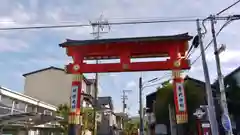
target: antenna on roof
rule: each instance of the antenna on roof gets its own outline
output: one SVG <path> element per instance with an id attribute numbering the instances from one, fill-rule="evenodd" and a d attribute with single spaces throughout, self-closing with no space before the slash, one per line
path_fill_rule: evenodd
<path id="1" fill-rule="evenodd" d="M 90 25 L 92 26 L 93 32 L 90 34 L 94 34 L 93 35 L 95 39 L 99 39 L 101 34 L 108 33 L 110 30 L 111 29 L 107 19 L 104 19 L 102 14 L 101 14 L 98 20 L 93 22 L 90 21 Z M 106 32 L 105 28 L 108 28 Z"/>

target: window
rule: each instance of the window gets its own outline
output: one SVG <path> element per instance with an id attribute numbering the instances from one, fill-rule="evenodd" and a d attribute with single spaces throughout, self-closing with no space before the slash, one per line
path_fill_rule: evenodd
<path id="1" fill-rule="evenodd" d="M 23 102 L 19 101 L 15 101 L 14 108 L 21 111 L 25 111 L 26 104 Z"/>
<path id="2" fill-rule="evenodd" d="M 20 105 L 18 101 L 15 101 L 14 105 L 14 109 L 19 109 L 20 107 Z"/>
<path id="3" fill-rule="evenodd" d="M 27 108 L 27 112 L 33 112 L 34 111 L 33 108 L 34 106 L 30 104 L 29 104 Z"/>
<path id="4" fill-rule="evenodd" d="M 87 85 L 86 88 L 86 93 L 90 95 L 91 95 L 91 85 Z"/>
<path id="5" fill-rule="evenodd" d="M 6 96 L 2 95 L 1 98 L 1 102 L 6 105 L 10 107 L 12 107 L 13 100 L 10 98 Z"/>
<path id="6" fill-rule="evenodd" d="M 95 87 L 92 83 L 92 85 L 90 85 L 91 92 L 91 96 L 94 97 L 95 95 Z"/>
<path id="7" fill-rule="evenodd" d="M 52 112 L 48 110 L 44 110 L 44 114 L 47 115 L 52 115 Z"/>
<path id="8" fill-rule="evenodd" d="M 90 104 L 87 102 L 86 103 L 86 107 L 89 107 Z"/>

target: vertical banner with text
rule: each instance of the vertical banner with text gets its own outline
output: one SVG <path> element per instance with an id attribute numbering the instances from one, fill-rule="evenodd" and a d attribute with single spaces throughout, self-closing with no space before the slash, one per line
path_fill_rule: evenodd
<path id="1" fill-rule="evenodd" d="M 184 87 L 184 80 L 181 76 L 181 72 L 180 70 L 176 70 L 174 71 L 173 72 L 173 87 L 174 99 L 176 114 L 176 120 L 177 124 L 187 123 L 188 121 L 187 107 L 186 100 L 185 92 Z"/>
<path id="2" fill-rule="evenodd" d="M 76 74 L 76 75 L 74 74 L 73 76 L 71 92 L 70 103 L 70 113 L 69 122 L 73 124 L 80 124 L 80 113 L 81 101 L 81 97 L 82 81 L 82 74 Z"/>
<path id="3" fill-rule="evenodd" d="M 71 94 L 71 103 L 70 101 L 71 105 L 71 112 L 76 112 L 77 101 L 78 99 L 77 100 L 78 96 L 77 98 L 78 92 L 78 90 L 79 86 L 74 85 L 73 87 L 72 85 Z"/>

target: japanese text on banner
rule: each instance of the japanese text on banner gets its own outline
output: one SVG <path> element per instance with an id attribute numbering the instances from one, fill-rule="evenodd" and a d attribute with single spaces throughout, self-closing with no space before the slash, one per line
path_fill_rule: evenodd
<path id="1" fill-rule="evenodd" d="M 78 92 L 78 86 L 72 86 L 71 97 L 71 110 L 72 112 L 76 111 L 77 98 Z"/>

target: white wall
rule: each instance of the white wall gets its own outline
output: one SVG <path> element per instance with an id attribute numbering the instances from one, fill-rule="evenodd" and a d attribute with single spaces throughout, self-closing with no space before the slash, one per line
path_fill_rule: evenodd
<path id="1" fill-rule="evenodd" d="M 38 99 L 54 105 L 57 106 L 60 104 L 64 104 L 65 103 L 69 104 L 72 81 L 72 75 L 68 74 L 67 74 L 63 71 L 55 69 L 49 69 L 35 74 L 31 74 L 25 77 L 25 81 L 24 94 L 31 96 Z M 82 85 L 82 89 L 86 94 L 87 87 L 85 82 L 83 79 Z"/>
<path id="2" fill-rule="evenodd" d="M 39 72 L 36 74 L 32 74 L 25 77 L 25 79 L 24 94 L 25 94 L 46 102 L 57 106 L 57 105 L 61 104 L 68 103 L 70 98 L 70 93 L 72 80 L 70 75 L 66 75 L 63 71 L 51 69 L 45 71 Z"/>

